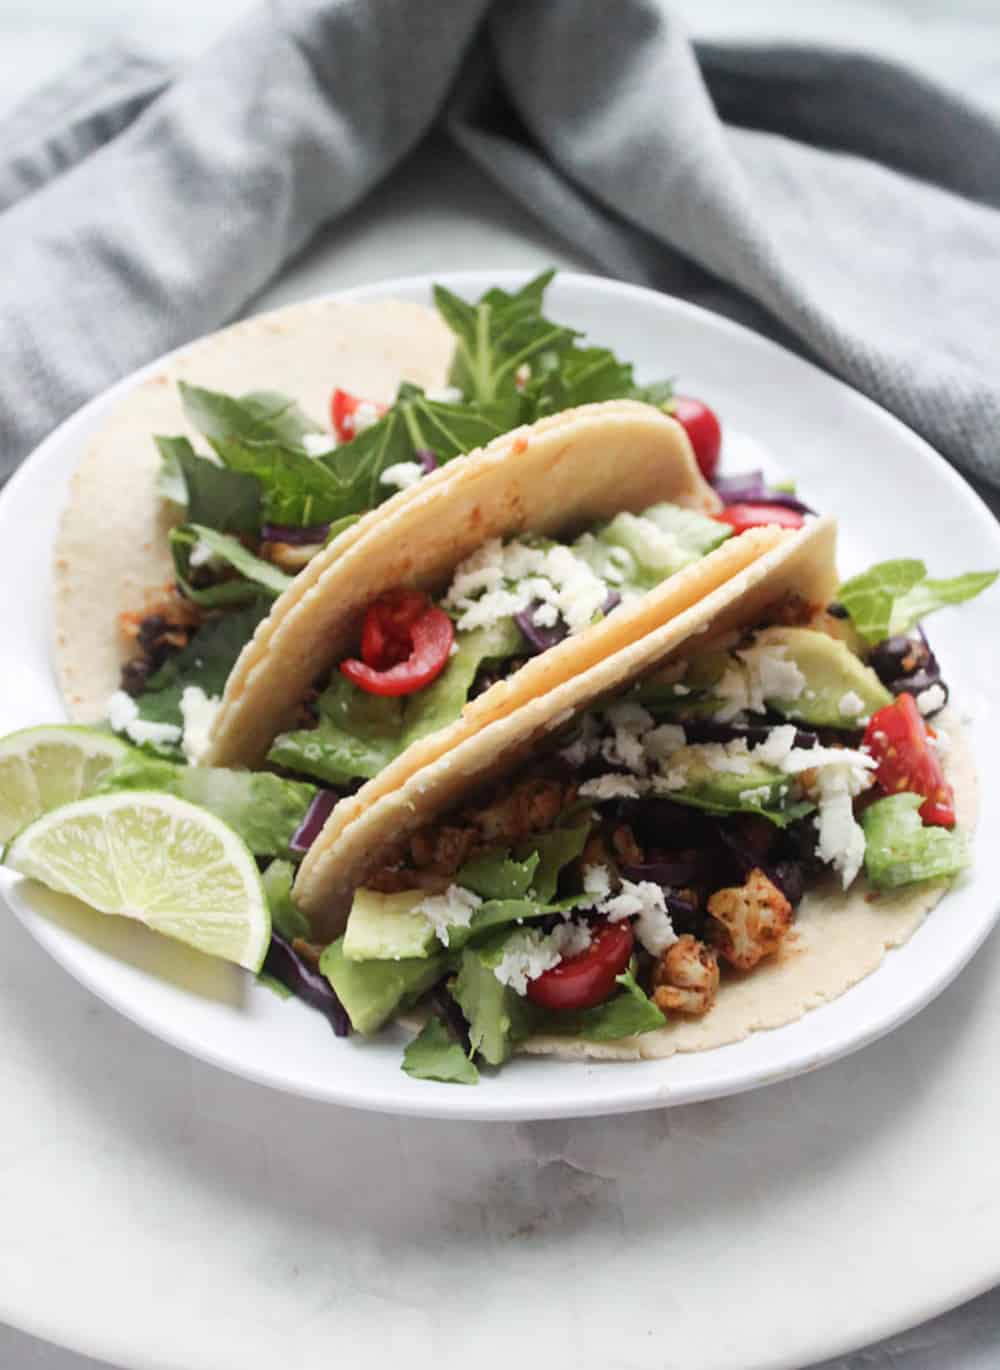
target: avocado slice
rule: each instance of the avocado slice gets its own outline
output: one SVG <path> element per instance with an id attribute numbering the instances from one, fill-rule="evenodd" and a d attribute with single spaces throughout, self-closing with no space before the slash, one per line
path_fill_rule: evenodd
<path id="1" fill-rule="evenodd" d="M 426 893 L 418 889 L 389 895 L 362 888 L 355 892 L 343 940 L 343 953 L 346 959 L 355 962 L 378 961 L 395 961 L 428 956 L 432 951 L 440 949 L 434 929 L 427 917 L 416 909 Z"/>
<path id="2" fill-rule="evenodd" d="M 713 744 L 681 748 L 670 757 L 670 769 L 684 772 L 684 787 L 668 791 L 667 797 L 676 802 L 719 814 L 738 813 L 758 813 L 781 826 L 810 811 L 813 806 L 807 803 L 788 802 L 792 779 L 775 767 L 750 760 L 747 769 L 739 773 L 713 769 L 709 759 L 713 753 Z"/>
<path id="3" fill-rule="evenodd" d="M 861 726 L 871 714 L 892 702 L 893 698 L 872 669 L 859 660 L 844 642 L 812 629 L 774 626 L 755 634 L 754 647 L 784 646 L 786 659 L 795 663 L 806 680 L 803 694 L 794 699 L 767 698 L 768 705 L 785 716 L 817 726 L 848 728 Z"/>
<path id="4" fill-rule="evenodd" d="M 348 960 L 343 951 L 343 937 L 326 947 L 320 960 L 320 970 L 330 982 L 356 1030 L 365 1035 L 373 1033 L 398 1012 L 412 1004 L 447 973 L 450 958 L 447 953 L 416 959 L 357 962 Z"/>

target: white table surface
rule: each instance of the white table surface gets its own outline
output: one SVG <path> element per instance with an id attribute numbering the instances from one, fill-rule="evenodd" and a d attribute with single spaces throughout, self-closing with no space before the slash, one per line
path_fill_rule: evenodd
<path id="1" fill-rule="evenodd" d="M 995 935 L 941 1000 L 892 1037 L 825 1071 L 738 1099 L 616 1120 L 483 1126 L 383 1119 L 281 1098 L 189 1060 L 109 1012 L 49 961 L 14 920 L 0 920 L 0 1212 L 0 1314 L 27 1328 L 0 1327 L 0 1368 L 17 1370 L 101 1370 L 108 1363 L 172 1367 L 240 1365 L 241 1369 L 403 1362 L 417 1370 L 464 1364 L 501 1365 L 530 1347 L 552 1365 L 682 1368 L 789 1364 L 848 1345 L 860 1319 L 877 1335 L 901 1326 L 900 1308 L 919 1305 L 929 1314 L 984 1286 L 984 1272 L 1000 1272 L 1000 1107 L 990 1083 L 1000 1063 L 1000 941 Z M 345 222 L 326 232 L 253 308 L 385 276 L 456 267 L 586 266 L 441 145 L 433 145 Z M 10 103 L 95 42 L 129 30 L 158 51 L 193 52 L 245 6 L 245 0 L 145 2 L 140 22 L 131 0 L 29 0 L 0 10 L 1 104 Z M 1000 1336 L 1000 1292 L 865 1352 L 832 1360 L 824 1369 L 986 1370 Z M 98 1362 L 34 1337 L 33 1331 L 107 1357 Z M 454 1302 L 429 1298 L 453 1272 Z M 922 52 L 927 33 L 905 40 Z"/>

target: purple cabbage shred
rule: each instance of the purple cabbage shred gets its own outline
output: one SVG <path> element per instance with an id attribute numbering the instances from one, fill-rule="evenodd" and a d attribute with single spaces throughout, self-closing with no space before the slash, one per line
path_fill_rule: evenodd
<path id="1" fill-rule="evenodd" d="M 297 952 L 289 941 L 276 932 L 272 932 L 271 942 L 261 970 L 287 987 L 294 995 L 325 1016 L 330 1023 L 336 1036 L 345 1037 L 350 1034 L 351 1024 L 347 1014 L 327 979 Z"/>

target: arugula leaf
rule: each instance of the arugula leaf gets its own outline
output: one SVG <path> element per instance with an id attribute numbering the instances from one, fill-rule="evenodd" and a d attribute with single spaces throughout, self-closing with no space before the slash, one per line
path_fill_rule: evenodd
<path id="1" fill-rule="evenodd" d="M 165 662 L 148 680 L 146 688 L 136 699 L 141 718 L 154 722 L 164 722 L 182 726 L 180 700 L 185 686 L 198 685 L 208 696 L 220 696 L 230 673 L 240 652 L 268 610 L 268 601 L 259 598 L 255 603 L 206 622 L 194 635 L 186 647 Z"/>
<path id="2" fill-rule="evenodd" d="M 295 866 L 288 860 L 274 860 L 267 867 L 262 876 L 262 883 L 269 907 L 273 928 L 288 940 L 298 937 L 310 939 L 312 935 L 310 922 L 304 913 L 297 907 L 292 898 L 292 888 L 295 872 Z"/>
<path id="3" fill-rule="evenodd" d="M 511 619 L 496 625 L 456 637 L 458 648 L 439 677 L 428 687 L 408 697 L 380 697 L 361 690 L 336 670 L 318 701 L 320 720 L 316 728 L 288 732 L 277 737 L 267 757 L 272 764 L 313 776 L 335 786 L 373 777 L 413 742 L 454 722 L 461 715 L 478 670 L 484 661 L 515 656 L 524 648 L 520 632 Z"/>
<path id="4" fill-rule="evenodd" d="M 452 1038 L 440 1018 L 432 1017 L 424 1026 L 419 1034 L 407 1046 L 404 1052 L 402 1070 L 414 1078 L 439 1081 L 447 1083 L 478 1084 L 479 1073 L 475 1065 L 466 1055 L 460 1043 Z"/>
<path id="5" fill-rule="evenodd" d="M 187 599 L 205 607 L 219 607 L 251 601 L 262 594 L 274 599 L 292 583 L 292 579 L 272 563 L 256 556 L 234 537 L 202 525 L 188 524 L 172 530 L 169 538 L 177 582 Z M 199 543 L 210 549 L 214 558 L 220 559 L 239 573 L 239 579 L 222 580 L 200 589 L 191 580 L 191 554 Z"/>
<path id="6" fill-rule="evenodd" d="M 299 447 L 305 433 L 322 431 L 322 425 L 309 419 L 293 399 L 274 392 L 252 392 L 238 398 L 190 384 L 182 380 L 177 383 L 185 414 L 191 424 L 213 442 L 234 439 L 255 442 L 274 442 Z"/>
<path id="7" fill-rule="evenodd" d="M 531 420 L 581 405 L 631 397 L 664 409 L 672 398 L 672 386 L 668 380 L 641 387 L 635 383 L 633 365 L 621 361 L 608 348 L 572 346 L 565 352 L 546 354 L 534 364 L 532 376 L 523 394 Z"/>
<path id="8" fill-rule="evenodd" d="M 186 437 L 155 437 L 161 457 L 161 468 L 158 483 L 159 494 L 186 508 L 188 520 L 226 532 L 258 532 L 261 520 L 260 510 L 261 488 L 257 480 L 251 476 L 228 470 L 196 452 Z"/>
<path id="9" fill-rule="evenodd" d="M 497 288 L 488 291 L 473 305 L 439 285 L 434 288 L 435 303 L 446 324 L 456 334 L 456 347 L 448 379 L 462 390 L 466 400 L 491 413 L 504 428 L 514 427 L 523 416 L 524 407 L 517 383 L 518 368 L 546 355 L 545 369 L 554 369 L 555 363 L 547 355 L 557 356 L 571 345 L 577 331 L 546 320 L 541 312 L 544 292 L 555 272 L 551 269 L 529 282 L 514 295 Z"/>
<path id="10" fill-rule="evenodd" d="M 907 631 L 930 612 L 950 604 L 957 604 L 974 597 L 994 583 L 999 572 L 973 572 L 942 580 L 928 579 L 925 562 L 915 559 L 898 559 L 880 563 L 843 583 L 837 593 L 837 598 L 849 614 L 859 634 L 868 642 L 873 644 Z"/>
<path id="11" fill-rule="evenodd" d="M 536 1031 L 579 1037 L 592 1041 L 611 1041 L 652 1031 L 665 1025 L 666 1019 L 663 1013 L 645 994 L 630 970 L 615 978 L 622 989 L 605 1002 L 585 1010 L 548 1012 L 535 1025 Z"/>
<path id="12" fill-rule="evenodd" d="M 584 822 L 571 826 L 556 828 L 546 833 L 535 835 L 527 839 L 515 849 L 515 854 L 523 861 L 530 852 L 536 854 L 540 858 L 532 880 L 533 895 L 543 904 L 549 904 L 555 899 L 559 878 L 563 868 L 579 857 L 584 848 L 593 823 L 588 817 Z"/>
<path id="13" fill-rule="evenodd" d="M 331 471 L 322 458 L 311 458 L 304 452 L 277 442 L 236 439 L 212 439 L 212 446 L 227 469 L 257 478 L 261 490 L 264 520 L 276 523 L 303 526 L 331 522 L 359 510 L 352 502 L 352 490 Z"/>

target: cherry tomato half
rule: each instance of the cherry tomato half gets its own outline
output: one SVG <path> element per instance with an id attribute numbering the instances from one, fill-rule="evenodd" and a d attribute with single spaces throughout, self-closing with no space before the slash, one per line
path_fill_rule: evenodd
<path id="1" fill-rule="evenodd" d="M 377 670 L 383 671 L 406 660 L 412 648 L 412 624 L 430 607 L 427 596 L 416 590 L 397 588 L 380 596 L 366 613 L 362 630 L 361 654 L 364 664 Z"/>
<path id="2" fill-rule="evenodd" d="M 877 763 L 876 779 L 885 794 L 908 792 L 925 796 L 926 801 L 918 811 L 926 824 L 950 827 L 955 826 L 954 791 L 945 779 L 937 756 L 929 740 L 928 729 L 911 694 L 903 693 L 893 703 L 879 710 L 871 717 L 864 736 L 864 743 Z"/>
<path id="3" fill-rule="evenodd" d="M 332 424 L 339 442 L 349 442 L 356 436 L 355 413 L 364 400 L 338 388 L 332 392 L 330 408 Z M 386 411 L 388 406 L 376 402 L 375 407 L 380 418 Z"/>
<path id="4" fill-rule="evenodd" d="M 546 1008 L 556 1010 L 584 1009 L 603 1002 L 614 991 L 616 978 L 628 965 L 634 945 L 634 935 L 628 922 L 606 923 L 595 927 L 593 939 L 589 947 L 578 955 L 564 960 L 557 966 L 528 982 L 526 994 L 531 1000 Z"/>
<path id="5" fill-rule="evenodd" d="M 783 506 L 751 503 L 735 503 L 726 507 L 714 516 L 716 520 L 729 524 L 736 533 L 741 533 L 751 528 L 766 525 L 776 525 L 790 529 L 797 529 L 803 526 L 804 518 L 801 513 Z"/>
<path id="6" fill-rule="evenodd" d="M 347 679 L 368 693 L 388 697 L 412 694 L 431 683 L 443 670 L 448 660 L 454 639 L 454 625 L 447 613 L 432 604 L 426 596 L 412 591 L 393 591 L 381 597 L 369 608 L 362 631 L 362 660 L 350 658 L 340 662 L 340 669 Z"/>
<path id="7" fill-rule="evenodd" d="M 674 395 L 668 411 L 684 428 L 691 443 L 699 467 L 706 480 L 712 479 L 718 466 L 721 444 L 721 426 L 715 413 L 699 399 L 683 395 Z"/>

